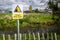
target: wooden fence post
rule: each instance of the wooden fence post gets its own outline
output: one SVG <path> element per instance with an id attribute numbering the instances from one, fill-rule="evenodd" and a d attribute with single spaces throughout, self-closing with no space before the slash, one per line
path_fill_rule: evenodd
<path id="1" fill-rule="evenodd" d="M 22 40 L 22 36 L 20 32 L 20 40 Z"/>
<path id="2" fill-rule="evenodd" d="M 5 34 L 2 34 L 3 38 L 3 40 L 5 40 Z"/>
<path id="3" fill-rule="evenodd" d="M 31 40 L 30 31 L 29 33 L 29 40 Z"/>
<path id="4" fill-rule="evenodd" d="M 26 33 L 24 34 L 25 36 L 25 40 L 28 39 L 26 37 Z"/>
<path id="5" fill-rule="evenodd" d="M 14 34 L 14 40 L 17 40 L 17 34 Z"/>
<path id="6" fill-rule="evenodd" d="M 34 40 L 35 40 L 35 34 L 33 32 L 33 36 Z"/>
<path id="7" fill-rule="evenodd" d="M 55 40 L 57 40 L 57 34 L 55 33 L 54 32 Z"/>
<path id="8" fill-rule="evenodd" d="M 47 33 L 47 40 L 49 40 L 49 33 Z"/>
<path id="9" fill-rule="evenodd" d="M 9 33 L 8 36 L 8 40 L 11 40 L 10 35 Z"/>
<path id="10" fill-rule="evenodd" d="M 54 35 L 55 40 L 57 40 L 57 34 L 55 32 Z M 14 40 L 17 40 L 17 34 L 14 34 Z M 42 33 L 42 40 L 45 40 L 44 33 Z M 37 36 L 38 34 L 38 40 L 40 40 L 40 35 L 38 31 Z M 3 40 L 5 40 L 5 34 L 2 34 Z M 11 40 L 10 34 L 8 34 L 8 40 Z M 33 36 L 34 40 L 36 40 L 34 32 L 33 31 Z M 29 40 L 31 40 L 31 33 L 29 33 Z M 49 33 L 47 33 L 47 40 L 49 40 Z M 53 40 L 53 33 L 51 33 L 51 40 Z M 25 35 L 24 33 L 25 39 L 24 40 L 28 39 L 27 38 L 26 32 Z M 20 40 L 22 40 L 22 36 L 21 38 L 22 34 L 20 32 Z"/>
<path id="11" fill-rule="evenodd" d="M 45 40 L 44 35 L 44 33 L 42 33 L 42 39 Z"/>
<path id="12" fill-rule="evenodd" d="M 53 40 L 53 34 L 51 32 L 51 40 Z"/>
<path id="13" fill-rule="evenodd" d="M 40 40 L 40 35 L 38 31 L 38 40 Z"/>

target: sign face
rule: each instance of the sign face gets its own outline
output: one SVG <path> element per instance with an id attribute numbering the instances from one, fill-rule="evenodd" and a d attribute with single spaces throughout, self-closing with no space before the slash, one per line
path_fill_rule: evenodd
<path id="1" fill-rule="evenodd" d="M 14 19 L 23 19 L 23 6 L 19 4 L 14 4 L 12 10 L 13 15 L 12 13 L 13 20 Z"/>

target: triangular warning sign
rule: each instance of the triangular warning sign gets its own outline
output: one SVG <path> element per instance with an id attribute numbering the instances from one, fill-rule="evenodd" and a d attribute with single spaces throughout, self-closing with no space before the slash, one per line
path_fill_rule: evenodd
<path id="1" fill-rule="evenodd" d="M 17 5 L 14 11 L 15 12 L 21 12 L 21 10 L 19 6 Z"/>

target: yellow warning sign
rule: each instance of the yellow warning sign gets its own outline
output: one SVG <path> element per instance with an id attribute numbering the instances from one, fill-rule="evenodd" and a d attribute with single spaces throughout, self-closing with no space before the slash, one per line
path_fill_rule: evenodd
<path id="1" fill-rule="evenodd" d="M 22 19 L 23 18 L 23 14 L 14 13 L 13 15 L 13 19 Z"/>
<path id="2" fill-rule="evenodd" d="M 12 17 L 13 15 L 13 19 L 22 19 L 23 18 L 23 14 L 22 10 L 23 10 L 21 5 L 16 5 L 16 7 L 14 9 Z"/>
<path id="3" fill-rule="evenodd" d="M 14 11 L 15 12 L 21 12 L 21 10 L 19 6 L 17 4 L 17 6 Z"/>

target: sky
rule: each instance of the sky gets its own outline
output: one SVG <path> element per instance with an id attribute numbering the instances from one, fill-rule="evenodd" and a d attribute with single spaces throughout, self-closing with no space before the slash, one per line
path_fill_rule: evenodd
<path id="1" fill-rule="evenodd" d="M 0 0 L 0 9 L 6 9 L 10 8 L 11 10 L 12 4 L 14 4 L 18 3 L 23 4 L 24 8 L 24 10 L 28 10 L 29 5 L 32 5 L 33 9 L 38 9 L 36 8 L 40 9 L 44 9 L 47 8 L 47 4 L 48 0 Z"/>

